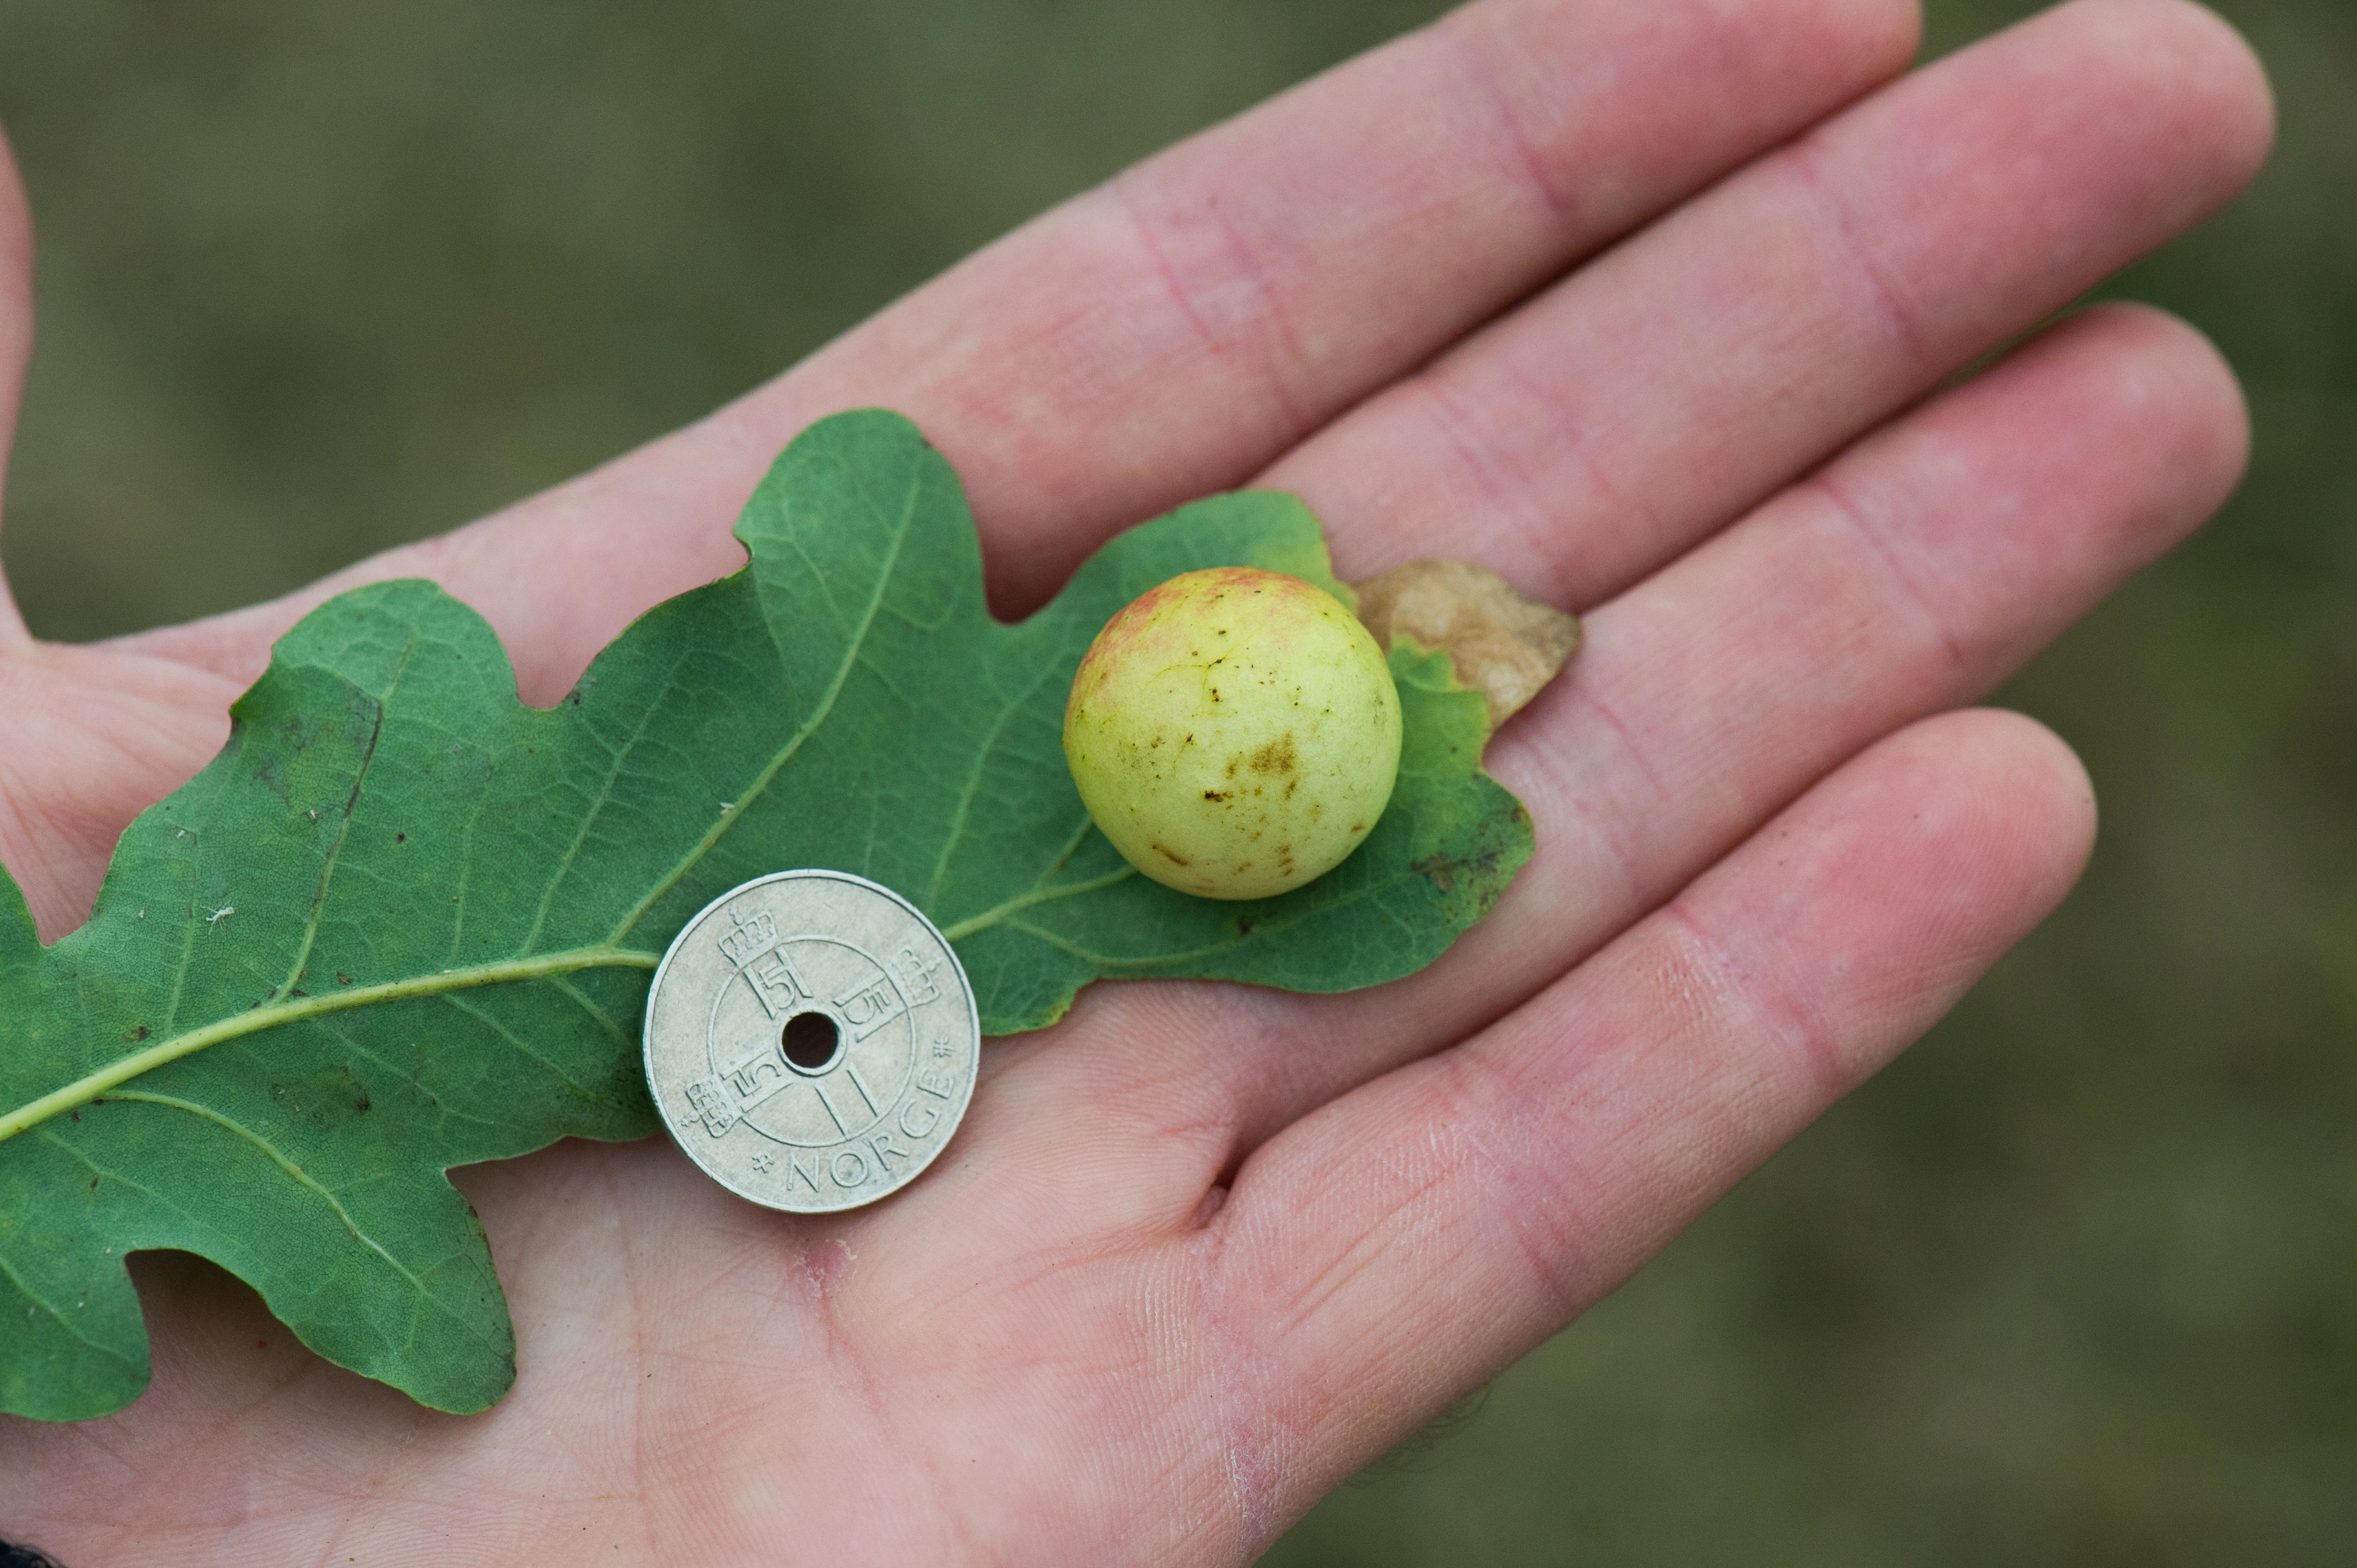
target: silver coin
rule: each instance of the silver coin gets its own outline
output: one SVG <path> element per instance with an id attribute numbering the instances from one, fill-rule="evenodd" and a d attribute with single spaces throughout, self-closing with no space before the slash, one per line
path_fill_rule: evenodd
<path id="1" fill-rule="evenodd" d="M 677 935 L 655 972 L 646 1011 L 643 1049 L 654 1102 L 678 1144 L 715 1180 L 754 1203 L 798 1213 L 856 1208 L 894 1193 L 930 1165 L 955 1130 L 970 1101 L 979 1058 L 978 1010 L 965 972 L 945 938 L 918 910 L 883 886 L 842 872 L 797 869 L 747 882 L 708 905 Z"/>

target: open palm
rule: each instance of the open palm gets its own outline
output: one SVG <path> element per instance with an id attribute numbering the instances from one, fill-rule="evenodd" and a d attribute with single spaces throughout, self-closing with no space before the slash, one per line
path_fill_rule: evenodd
<path id="1" fill-rule="evenodd" d="M 728 524 L 771 454 L 814 417 L 871 403 L 914 415 L 969 483 L 1001 613 L 1027 613 L 1113 531 L 1196 495 L 1253 482 L 1300 491 L 1328 522 L 1346 577 L 1430 554 L 1474 559 L 1587 618 L 1588 645 L 1567 675 L 1494 738 L 1488 766 L 1529 804 L 1540 849 L 1496 912 L 1427 972 L 1374 992 L 1318 999 L 1205 983 L 1098 985 L 1056 1029 L 994 1043 L 952 1155 L 887 1204 L 823 1219 L 753 1209 L 698 1176 L 669 1144 L 576 1145 L 457 1176 L 482 1214 L 517 1320 L 520 1382 L 488 1415 L 445 1417 L 309 1356 L 218 1270 L 175 1255 L 136 1261 L 156 1350 L 155 1387 L 123 1414 L 70 1427 L 0 1420 L 0 1530 L 83 1568 L 110 1564 L 873 1561 L 1245 1561 L 1344 1476 L 1609 1292 L 1728 1185 L 1925 1028 L 2067 889 L 2090 845 L 2093 803 L 2069 751 L 2020 717 L 1958 711 L 2216 507 L 2241 470 L 2245 424 L 2232 375 L 2182 324 L 2126 306 L 2080 313 L 1967 381 L 1954 374 L 2231 197 L 2265 156 L 2266 88 L 2231 33 L 2179 0 L 2083 0 L 1913 76 L 1908 0 L 1483 0 L 1054 210 L 709 420 L 457 534 L 385 555 L 290 601 L 88 650 L 36 645 L 0 607 L 0 849 L 50 940 L 82 918 L 121 827 L 202 765 L 275 636 L 329 591 L 373 577 L 430 575 L 489 616 L 534 701 L 552 701 L 630 616 L 737 563 Z M 28 221 L 13 184 L 0 211 L 0 334 L 14 398 L 30 338 Z"/>

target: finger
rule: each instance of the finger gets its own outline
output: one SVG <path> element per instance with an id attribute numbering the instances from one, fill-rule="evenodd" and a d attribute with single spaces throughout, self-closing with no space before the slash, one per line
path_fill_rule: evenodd
<path id="1" fill-rule="evenodd" d="M 1626 1278 L 1717 1195 L 1938 1019 L 1975 979 L 2057 903 L 2083 866 L 2093 830 L 2093 797 L 2074 757 L 2047 732 L 2015 715 L 1977 712 L 1928 721 L 1869 752 L 1803 799 L 1698 883 L 1538 999 L 1464 1047 L 1398 1071 L 1308 1119 L 1253 1157 L 1215 1220 L 1189 1247 L 1176 1289 L 1220 1303 L 1220 1321 L 1250 1343 L 1256 1382 L 1218 1411 L 1222 1444 L 1265 1454 L 1275 1497 L 1258 1499 L 1277 1524 L 1451 1399 L 1498 1370 Z"/>
<path id="2" fill-rule="evenodd" d="M 1060 1176 L 1098 1172 L 1088 1189 L 1108 1224 L 1156 1225 L 1187 1214 L 1241 1154 L 1316 1105 L 1510 1007 L 1653 906 L 1813 780 L 1903 722 L 1983 695 L 2073 617 L 2214 510 L 2240 472 L 2248 436 L 2233 376 L 2195 335 L 2147 312 L 2098 311 L 1853 454 L 1813 484 L 1590 618 L 1588 650 L 1561 685 L 1493 746 L 1490 766 L 1531 808 L 1541 851 L 1497 911 L 1435 970 L 1368 995 L 1312 1001 L 1201 987 L 1134 988 L 1084 1001 L 1058 1047 L 1004 1051 L 1005 1098 L 1044 1204 Z M 1906 165 L 1960 137 L 1993 145 L 1979 103 L 2040 103 L 1981 192 L 1908 192 L 1903 209 L 1832 223 L 1841 246 L 1852 229 L 1915 229 L 1900 274 L 1939 328 L 1843 340 L 1845 320 L 1876 316 L 1855 265 L 1825 265 L 1810 320 L 1729 373 L 1735 345 L 1566 357 L 1580 366 L 1646 365 L 1617 391 L 1638 397 L 1658 360 L 1695 395 L 1663 421 L 1695 441 L 1717 420 L 1770 431 L 1729 502 L 1785 465 L 1987 346 L 2214 203 L 2246 177 L 2266 138 L 2266 91 L 2240 42 L 2204 15 L 2170 2 L 2101 0 L 2065 10 L 1878 96 L 1823 132 L 1822 168 L 1783 227 L 1827 223 L 1815 188 L 1873 189 L 1858 158 Z M 1688 317 L 1641 293 L 1654 263 L 1695 299 L 1780 297 L 1778 271 L 1675 281 L 1681 256 L 1739 267 L 1764 204 L 1793 200 L 1792 179 L 1770 166 L 1741 176 L 1493 330 L 1467 355 L 1520 352 L 1578 317 L 1587 280 L 1635 257 L 1630 318 Z M 1455 488 L 1419 505 L 1373 492 L 1329 507 L 1329 515 L 1391 524 L 1394 542 L 1431 517 L 1485 519 L 1489 496 L 1448 460 L 1447 433 L 1394 424 L 1363 453 L 1351 431 L 1386 404 L 1348 418 L 1272 478 L 1314 491 L 1317 475 L 1430 468 Z M 1676 527 L 1629 532 L 1594 555 L 1599 581 L 1641 570 L 1714 519 L 1690 505 Z M 1852 372 L 1882 387 L 1869 403 L 1795 421 L 1774 392 L 1799 376 L 1846 383 Z M 1483 405 L 1506 421 L 1545 402 L 1517 371 L 1481 363 Z M 1646 246 L 1725 201 L 1733 216 L 1720 234 L 1686 234 L 1657 257 Z M 1664 446 L 1642 481 L 1676 492 L 1680 464 Z M 2033 209 L 2089 224 L 2100 238 L 2067 244 L 2069 222 L 2010 218 Z M 1444 547 L 1497 543 L 1469 522 Z M 1941 272 L 1975 241 L 1975 224 L 2004 232 Z M 2152 166 L 2183 180 L 2156 196 Z"/>
<path id="3" fill-rule="evenodd" d="M 33 234 L 29 207 L 10 144 L 0 134 L 0 473 L 5 473 L 17 426 L 26 377 L 29 367 L 34 330 L 33 271 Z M 29 642 L 28 635 L 4 576 L 0 576 L 0 655 L 21 650 Z"/>
<path id="4" fill-rule="evenodd" d="M 2266 156 L 2273 122 L 2266 80 L 2245 44 L 2210 13 L 2175 0 L 2079 0 L 1962 52 L 1878 93 L 1715 188 L 1303 446 L 1265 477 L 1340 521 L 1337 557 L 1346 575 L 1366 575 L 1417 555 L 1467 554 L 1498 567 L 1534 596 L 1582 607 L 1619 592 L 1994 347 L 2032 326 L 2123 264 L 2179 233 L 2244 188 Z"/>
<path id="5" fill-rule="evenodd" d="M 1097 987 L 1061 1038 L 1006 1054 L 1008 1079 L 975 1101 L 1021 1107 L 991 1134 L 1013 1140 L 1012 1164 L 1046 1183 L 1084 1168 L 1121 1174 L 1092 1189 L 1112 1226 L 1182 1220 L 1243 1154 L 1318 1104 L 1496 1018 L 1654 908 L 1813 783 L 1904 723 L 1983 695 L 2083 609 L 2210 514 L 2239 475 L 2248 439 L 2237 387 L 2217 353 L 2181 323 L 2142 307 L 2109 306 L 2080 316 L 1979 379 L 1939 398 L 1588 618 L 1588 645 L 1563 679 L 1492 742 L 1486 765 L 1526 803 L 1539 848 L 1498 907 L 1440 961 L 1409 980 L 1350 996 L 1308 998 L 1229 987 Z"/>
<path id="6" fill-rule="evenodd" d="M 366 579 L 422 572 L 483 609 L 524 662 L 527 692 L 552 697 L 632 613 L 737 564 L 727 526 L 776 448 L 816 416 L 876 402 L 910 413 L 955 461 L 977 505 L 1001 608 L 1034 605 L 1108 532 L 1194 496 L 1239 484 L 1300 436 L 1609 240 L 1901 69 L 1913 49 L 1917 18 L 1907 0 L 1668 0 L 1637 8 L 1602 0 L 1486 0 L 1167 153 L 1013 234 L 715 418 L 455 537 L 388 554 L 274 607 L 144 640 L 144 645 L 250 678 L 270 638 L 325 594 Z"/>
<path id="7" fill-rule="evenodd" d="M 11 869 L 44 939 L 53 940 L 84 916 L 116 835 L 135 812 L 178 785 L 221 742 L 232 687 L 198 670 L 77 648 L 40 647 L 30 638 L 4 581 L 0 581 L 0 865 Z M 0 470 L 5 468 L 15 435 L 34 336 L 33 225 L 13 152 L 0 137 Z"/>

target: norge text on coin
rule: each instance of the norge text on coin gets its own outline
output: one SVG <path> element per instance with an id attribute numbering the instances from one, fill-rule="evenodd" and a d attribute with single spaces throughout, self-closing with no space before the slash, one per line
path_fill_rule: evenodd
<path id="1" fill-rule="evenodd" d="M 678 935 L 656 972 L 647 1006 L 644 1043 L 649 1081 L 657 1108 L 681 1147 L 716 1181 L 757 1204 L 798 1212 L 832 1211 L 871 1202 L 902 1187 L 937 1156 L 962 1118 L 972 1093 L 979 1054 L 978 1011 L 964 972 L 945 938 L 915 908 L 883 886 L 846 873 L 798 869 L 747 882 L 704 908 Z"/>

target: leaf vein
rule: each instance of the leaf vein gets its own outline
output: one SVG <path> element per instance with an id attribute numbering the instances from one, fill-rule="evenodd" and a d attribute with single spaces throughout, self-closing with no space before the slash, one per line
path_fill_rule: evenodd
<path id="1" fill-rule="evenodd" d="M 546 978 L 544 982 L 567 997 L 610 1038 L 619 1043 L 628 1043 L 628 1033 L 603 1008 L 574 984 L 568 976 L 558 975 Z"/>
<path id="2" fill-rule="evenodd" d="M 458 993 L 447 993 L 437 999 L 443 1004 L 476 1019 L 497 1035 L 519 1054 L 543 1067 L 575 1090 L 586 1093 L 587 1090 L 566 1071 L 551 1059 L 527 1046 L 512 1029 Z"/>
<path id="3" fill-rule="evenodd" d="M 198 904 L 195 883 L 199 869 L 191 865 L 187 917 L 183 926 L 183 941 L 163 1020 L 163 1031 L 169 1034 L 177 1025 L 178 1011 L 185 993 L 186 982 L 199 932 Z M 190 832 L 191 854 L 201 855 L 201 839 Z"/>
<path id="4" fill-rule="evenodd" d="M 364 785 L 381 743 L 385 715 L 417 647 L 418 635 L 414 631 L 394 667 L 383 695 L 376 700 L 371 732 L 350 788 L 343 815 L 311 900 L 301 941 L 285 979 L 272 994 L 271 1003 L 285 1002 L 299 982 L 316 940 L 328 892 L 351 828 Z"/>
<path id="5" fill-rule="evenodd" d="M 858 664 L 865 640 L 889 588 L 912 521 L 922 483 L 922 470 L 912 472 L 901 515 L 892 532 L 885 560 L 877 574 L 875 589 L 848 642 L 831 683 L 811 714 L 736 799 L 733 809 L 712 824 L 683 857 L 623 918 L 605 940 L 609 946 L 629 934 L 657 901 L 673 889 L 729 831 L 829 716 L 854 668 Z"/>
<path id="6" fill-rule="evenodd" d="M 573 867 L 597 821 L 610 800 L 630 755 L 644 737 L 648 727 L 663 709 L 661 701 L 650 701 L 621 746 L 616 749 L 597 795 L 584 813 L 578 829 L 551 876 L 531 928 L 522 945 L 522 950 L 529 954 L 546 920 L 556 895 Z M 674 657 L 659 689 L 667 693 L 675 682 L 680 669 L 693 650 L 683 645 Z"/>
<path id="7" fill-rule="evenodd" d="M 1125 959 L 1094 952 L 1030 922 L 1004 918 L 997 922 L 1102 968 L 1135 971 L 1189 961 L 1232 950 L 1241 945 L 1296 927 L 1308 918 L 1324 917 L 1356 905 L 1416 879 L 1415 874 L 1405 874 L 1366 885 L 1354 892 L 1305 908 L 1288 917 L 1258 922 L 1248 931 L 1195 949 L 1141 959 Z M 1120 872 L 1089 884 L 1072 885 L 1071 892 L 1084 891 L 1122 879 Z M 978 917 L 952 929 L 963 934 L 985 917 Z M 1383 909 L 1386 918 L 1414 932 L 1394 912 Z M 1049 898 L 1062 894 L 1065 889 L 1050 889 Z M 1031 904 L 1049 901 L 1046 897 L 1028 900 Z"/>
<path id="8" fill-rule="evenodd" d="M 944 929 L 943 936 L 952 942 L 1000 924 L 1007 917 L 1025 908 L 1103 889 L 1139 875 L 1133 866 L 1125 866 L 1088 881 L 1052 887 L 1037 886 L 1032 890 Z"/>
<path id="9" fill-rule="evenodd" d="M 1055 667 L 1043 664 L 1019 695 L 1004 704 L 976 747 L 974 758 L 958 800 L 930 884 L 925 908 L 937 908 L 942 884 L 953 854 L 963 836 L 967 816 L 1006 725 L 1041 685 Z"/>
<path id="10" fill-rule="evenodd" d="M 36 1292 L 10 1264 L 5 1251 L 0 1251 L 0 1273 L 29 1301 L 37 1305 L 61 1327 L 75 1339 L 117 1360 L 125 1359 L 112 1347 L 93 1338 L 75 1326 L 74 1322 L 43 1295 Z"/>
<path id="11" fill-rule="evenodd" d="M 1150 959 L 1127 959 L 1094 952 L 1045 929 L 1020 920 L 1009 919 L 1003 921 L 1006 928 L 1026 935 L 1104 970 L 1141 970 L 1196 960 L 1232 950 L 1247 937 L 1233 937 L 1191 950 L 1157 955 Z"/>
<path id="12" fill-rule="evenodd" d="M 109 1099 L 157 1104 L 209 1120 L 253 1144 L 283 1170 L 289 1177 L 321 1198 L 353 1238 L 379 1255 L 421 1294 L 431 1294 L 422 1281 L 381 1244 L 366 1234 L 334 1194 L 289 1159 L 268 1140 L 239 1122 L 203 1105 L 175 1097 L 137 1090 L 111 1092 Z"/>

